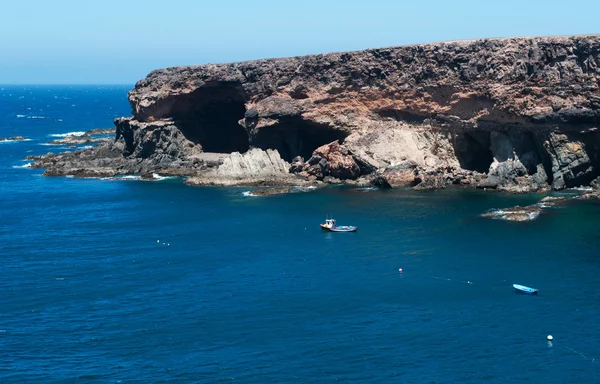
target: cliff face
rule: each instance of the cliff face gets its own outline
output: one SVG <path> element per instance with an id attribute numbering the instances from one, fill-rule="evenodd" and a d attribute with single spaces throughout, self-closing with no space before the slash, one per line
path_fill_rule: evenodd
<path id="1" fill-rule="evenodd" d="M 167 155 L 186 163 L 196 152 L 244 153 L 253 148 L 277 150 L 285 161 L 300 165 L 291 167 L 308 179 L 307 168 L 319 162 L 317 148 L 338 140 L 342 152 L 349 153 L 361 169 L 360 177 L 370 173 L 380 182 L 435 187 L 451 183 L 524 191 L 543 189 L 550 185 L 557 189 L 589 183 L 600 174 L 600 137 L 596 130 L 600 119 L 600 36 L 521 38 L 450 42 L 227 64 L 178 67 L 153 71 L 128 94 L 134 118 L 117 120 L 117 139 L 125 141 L 125 157 L 141 159 Z M 170 148 L 165 136 L 175 138 Z M 326 160 L 322 168 L 327 174 L 329 167 Z"/>
<path id="2" fill-rule="evenodd" d="M 600 36 L 525 38 L 452 42 L 239 63 L 170 68 L 154 71 L 138 83 L 129 95 L 136 123 L 168 119 L 191 141 L 210 152 L 247 151 L 249 147 L 277 150 L 287 162 L 298 155 L 308 158 L 317 147 L 335 140 L 341 141 L 358 158 L 380 170 L 409 161 L 414 162 L 422 171 L 429 172 L 442 168 L 487 173 L 489 185 L 525 178 L 524 183 L 552 184 L 557 188 L 588 183 L 597 176 L 600 164 L 596 128 L 600 119 Z"/>

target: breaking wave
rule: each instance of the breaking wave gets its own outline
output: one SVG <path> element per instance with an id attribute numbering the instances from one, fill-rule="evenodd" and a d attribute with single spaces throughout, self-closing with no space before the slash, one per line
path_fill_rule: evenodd
<path id="1" fill-rule="evenodd" d="M 13 168 L 31 168 L 31 164 L 33 163 L 25 163 L 27 164 L 19 165 L 15 165 L 11 167 Z"/>
<path id="2" fill-rule="evenodd" d="M 2 140 L 1 139 L 0 144 L 5 143 L 13 143 L 18 142 L 31 141 L 31 139 L 24 139 L 22 140 Z"/>
<path id="3" fill-rule="evenodd" d="M 74 132 L 70 132 L 62 134 L 51 134 L 48 136 L 53 137 L 58 137 L 77 136 L 82 136 L 86 133 L 81 131 L 80 131 L 76 131 Z"/>
<path id="4" fill-rule="evenodd" d="M 294 186 L 290 188 L 290 192 L 306 192 L 311 191 L 317 189 L 317 187 L 313 186 Z"/>
<path id="5" fill-rule="evenodd" d="M 366 192 L 378 190 L 380 188 L 372 186 L 374 187 L 359 187 L 352 189 L 355 191 Z"/>
<path id="6" fill-rule="evenodd" d="M 575 187 L 570 189 L 576 191 L 588 192 L 592 192 L 593 190 L 593 188 L 591 187 L 587 187 L 579 186 L 581 187 Z"/>
<path id="7" fill-rule="evenodd" d="M 156 173 L 153 173 L 152 176 L 153 179 L 157 181 L 168 180 L 178 179 L 177 178 L 176 176 L 162 176 Z"/>

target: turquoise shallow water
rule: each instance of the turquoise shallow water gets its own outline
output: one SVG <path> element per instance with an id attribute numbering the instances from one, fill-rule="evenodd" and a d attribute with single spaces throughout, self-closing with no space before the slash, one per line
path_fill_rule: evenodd
<path id="1" fill-rule="evenodd" d="M 428 192 L 359 190 L 333 187 L 324 190 L 260 198 L 243 196 L 247 188 L 193 188 L 172 180 L 157 182 L 56 178 L 40 177 L 40 171 L 20 167 L 25 156 L 57 149 L 42 144 L 53 139 L 49 135 L 109 126 L 113 117 L 129 114 L 125 94 L 129 87 L 4 87 L 0 92 L 0 136 L 26 135 L 31 141 L 0 144 L 0 356 L 0 381 L 4 383 L 107 383 L 286 382 L 309 383 L 337 382 L 470 383 L 600 383 L 600 326 L 599 202 L 572 202 L 563 207 L 545 210 L 535 222 L 513 223 L 477 217 L 488 209 L 535 203 L 541 196 L 514 196 L 480 191 L 450 190 Z M 339 224 L 358 225 L 358 233 L 322 233 L 318 226 L 327 213 L 335 215 Z M 513 282 L 539 288 L 538 297 L 513 293 Z M 555 337 L 552 346 L 545 339 L 549 333 Z"/>

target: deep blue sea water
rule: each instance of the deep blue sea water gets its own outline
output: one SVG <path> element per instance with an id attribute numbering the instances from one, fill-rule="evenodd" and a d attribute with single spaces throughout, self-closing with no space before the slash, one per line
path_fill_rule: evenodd
<path id="1" fill-rule="evenodd" d="M 41 170 L 22 168 L 24 156 L 67 149 L 43 145 L 54 138 L 50 135 L 112 126 L 112 118 L 131 114 L 125 95 L 130 86 L 0 86 L 0 137 L 24 135 L 31 141 L 0 143 L 0 383 L 331 383 L 600 383 L 600 202 L 575 200 L 563 207 L 545 210 L 535 222 L 511 223 L 477 216 L 489 209 L 534 203 L 540 196 L 461 190 L 418 192 L 398 190 L 376 191 L 334 187 L 312 192 L 264 197 L 243 196 L 247 188 L 190 188 L 175 180 L 152 182 L 41 177 Z M 358 233 L 322 233 L 318 225 L 329 212 L 342 224 L 358 225 Z M 513 292 L 513 282 L 539 288 L 539 296 L 526 296 Z M 545 340 L 548 334 L 555 336 L 552 345 Z"/>

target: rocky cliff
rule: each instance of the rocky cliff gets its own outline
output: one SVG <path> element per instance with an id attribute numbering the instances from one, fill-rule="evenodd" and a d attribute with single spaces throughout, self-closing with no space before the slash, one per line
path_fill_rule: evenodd
<path id="1" fill-rule="evenodd" d="M 134 117 L 117 120 L 117 139 L 122 147 L 123 163 L 114 169 L 119 172 L 130 171 L 134 163 L 201 178 L 208 172 L 206 164 L 198 161 L 198 153 L 246 153 L 251 148 L 277 151 L 283 160 L 294 164 L 289 168 L 301 179 L 360 179 L 379 185 L 436 188 L 451 184 L 496 188 L 520 192 L 586 185 L 600 175 L 600 138 L 597 128 L 600 122 L 600 36 L 517 38 L 450 42 L 238 63 L 168 68 L 152 72 L 128 94 Z M 247 166 L 248 172 L 253 173 L 254 166 Z"/>

